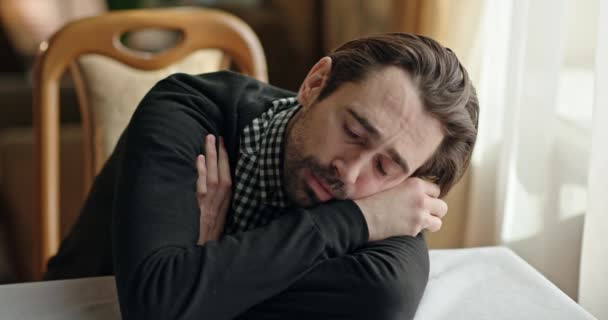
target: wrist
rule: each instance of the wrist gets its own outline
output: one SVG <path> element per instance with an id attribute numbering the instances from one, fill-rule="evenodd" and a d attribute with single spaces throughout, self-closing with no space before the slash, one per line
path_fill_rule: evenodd
<path id="1" fill-rule="evenodd" d="M 373 210 L 364 199 L 354 200 L 353 201 L 359 208 L 363 216 L 367 226 L 369 237 L 369 241 L 377 240 L 376 237 L 376 230 L 375 226 L 377 225 L 377 218 L 373 213 L 372 215 Z"/>
<path id="2" fill-rule="evenodd" d="M 327 250 L 330 257 L 337 257 L 352 252 L 369 241 L 369 233 L 365 219 L 359 207 L 351 200 L 336 200 L 327 202 L 311 208 L 305 209 L 309 214 L 316 228 L 325 241 Z"/>

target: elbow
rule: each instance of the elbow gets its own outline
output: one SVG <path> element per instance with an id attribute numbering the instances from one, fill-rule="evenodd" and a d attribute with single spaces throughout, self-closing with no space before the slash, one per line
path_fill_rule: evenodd
<path id="1" fill-rule="evenodd" d="M 405 283 L 401 282 L 387 283 L 379 285 L 365 295 L 368 297 L 369 304 L 361 307 L 366 309 L 359 314 L 366 314 L 365 318 L 370 319 L 370 318 L 383 320 L 404 319 L 413 319 L 425 289 L 426 285 L 426 278 L 424 279 L 412 279 Z"/>
<path id="2" fill-rule="evenodd" d="M 420 250 L 414 259 L 410 259 L 408 263 L 395 268 L 386 276 L 372 284 L 368 284 L 369 287 L 366 294 L 371 309 L 367 311 L 369 318 L 378 319 L 412 319 L 415 315 L 417 309 L 424 293 L 429 277 L 429 258 L 427 250 Z"/>
<path id="3" fill-rule="evenodd" d="M 385 299 L 388 305 L 387 308 L 390 312 L 385 319 L 413 319 L 422 298 L 428 282 L 430 269 L 430 264 L 428 252 L 425 247 L 425 250 L 418 251 L 418 257 L 409 264 L 406 270 L 401 270 L 394 280 L 389 283 L 385 283 L 384 288 Z"/>
<path id="4" fill-rule="evenodd" d="M 192 315 L 188 312 L 190 304 L 193 303 L 193 297 L 186 297 L 182 294 L 178 293 L 177 289 L 169 283 L 171 279 L 144 281 L 142 278 L 134 280 L 122 290 L 118 289 L 119 302 L 121 315 L 123 320 L 136 319 L 146 319 L 150 320 L 161 319 L 189 319 Z M 190 292 L 188 286 L 183 286 L 184 293 Z"/>
<path id="5" fill-rule="evenodd" d="M 165 302 L 163 297 L 153 289 L 149 287 L 150 283 L 146 284 L 141 277 L 135 277 L 128 280 L 121 280 L 117 274 L 116 278 L 121 317 L 126 320 L 133 319 L 167 319 L 172 318 L 168 307 Z"/>
<path id="6" fill-rule="evenodd" d="M 166 248 L 142 261 L 136 268 L 116 268 L 116 283 L 122 319 L 180 319 L 189 318 L 187 311 L 195 299 L 193 292 L 196 285 L 194 268 L 189 268 L 190 263 L 184 263 L 185 252 L 178 248 Z"/>

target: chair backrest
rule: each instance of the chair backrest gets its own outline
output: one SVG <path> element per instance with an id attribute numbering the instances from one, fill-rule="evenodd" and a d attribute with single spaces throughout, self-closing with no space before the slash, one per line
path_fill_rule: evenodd
<path id="1" fill-rule="evenodd" d="M 41 44 L 34 71 L 34 123 L 36 134 L 37 207 L 40 217 L 39 236 L 40 250 L 38 255 L 39 275 L 45 270 L 46 261 L 56 252 L 61 239 L 59 203 L 60 190 L 59 171 L 59 80 L 66 70 L 72 70 L 79 99 L 82 120 L 84 163 L 84 185 L 88 187 L 113 148 L 119 135 L 127 124 L 135 107 L 144 94 L 155 82 L 172 73 L 178 72 L 199 73 L 218 70 L 227 66 L 228 61 L 243 73 L 267 82 L 266 62 L 262 48 L 256 35 L 245 23 L 233 16 L 217 10 L 184 8 L 178 9 L 154 9 L 119 11 L 77 21 L 68 24 L 51 37 L 49 41 Z M 176 45 L 156 53 L 143 52 L 128 48 L 121 40 L 126 33 L 150 28 L 171 30 L 180 34 Z"/>

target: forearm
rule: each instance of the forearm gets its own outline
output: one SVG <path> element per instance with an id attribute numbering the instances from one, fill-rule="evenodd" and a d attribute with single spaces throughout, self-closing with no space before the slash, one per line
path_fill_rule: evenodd
<path id="1" fill-rule="evenodd" d="M 367 233 L 352 234 L 353 226 L 363 222 L 363 218 L 353 211 L 353 204 L 345 201 L 331 203 L 313 210 L 298 210 L 289 213 L 265 227 L 249 231 L 236 236 L 226 236 L 220 241 L 211 241 L 202 246 L 179 246 L 168 244 L 149 251 L 148 255 L 141 255 L 134 252 L 136 248 L 126 245 L 116 248 L 116 269 L 117 285 L 124 318 L 161 318 L 184 319 L 207 317 L 211 319 L 230 319 L 259 303 L 283 291 L 318 263 L 345 254 L 366 241 Z M 118 227 L 115 243 L 133 242 L 133 230 Z"/>
<path id="2" fill-rule="evenodd" d="M 320 318 L 343 319 L 410 319 L 414 316 L 428 280 L 429 264 L 427 248 L 421 234 L 417 237 L 397 237 L 367 244 L 353 253 L 342 257 L 321 262 L 286 290 L 249 310 L 241 319 L 309 319 Z"/>

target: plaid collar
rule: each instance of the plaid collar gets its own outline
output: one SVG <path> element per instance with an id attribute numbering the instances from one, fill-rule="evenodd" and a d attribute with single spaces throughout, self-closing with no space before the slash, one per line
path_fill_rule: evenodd
<path id="1" fill-rule="evenodd" d="M 264 225 L 276 218 L 278 210 L 270 210 L 276 213 L 270 214 L 262 213 L 267 207 L 284 208 L 288 203 L 284 193 L 282 179 L 284 140 L 288 123 L 291 118 L 300 107 L 295 97 L 291 97 L 272 101 L 272 107 L 245 127 L 241 135 L 239 152 L 240 156 L 238 160 L 235 173 L 234 194 L 232 202 L 232 220 L 227 225 L 227 233 L 231 234 L 240 231 L 244 231 Z"/>

